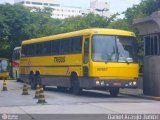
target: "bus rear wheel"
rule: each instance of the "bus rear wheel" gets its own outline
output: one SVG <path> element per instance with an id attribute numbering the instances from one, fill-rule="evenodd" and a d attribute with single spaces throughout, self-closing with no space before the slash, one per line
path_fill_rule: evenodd
<path id="1" fill-rule="evenodd" d="M 20 78 L 17 78 L 16 80 L 17 82 L 21 82 Z"/>
<path id="2" fill-rule="evenodd" d="M 82 89 L 79 84 L 78 77 L 77 75 L 72 75 L 71 78 L 72 86 L 72 90 L 73 94 L 78 95 L 81 93 Z"/>
<path id="3" fill-rule="evenodd" d="M 113 97 L 116 97 L 119 93 L 119 88 L 115 88 L 108 90 L 110 91 L 110 95 Z"/>

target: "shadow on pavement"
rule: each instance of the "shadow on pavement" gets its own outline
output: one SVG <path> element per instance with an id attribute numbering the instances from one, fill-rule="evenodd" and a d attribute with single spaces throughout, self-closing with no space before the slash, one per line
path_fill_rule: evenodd
<path id="1" fill-rule="evenodd" d="M 76 96 L 86 97 L 91 98 L 124 98 L 127 96 L 121 95 L 116 96 L 118 97 L 114 97 L 110 96 L 109 92 L 105 91 L 93 90 L 84 90 L 79 94 L 81 95 L 74 95 L 71 91 L 67 90 L 61 91 L 63 90 L 59 90 L 55 87 L 47 87 L 46 86 L 45 91 L 51 91 L 63 94 L 68 94 Z"/>

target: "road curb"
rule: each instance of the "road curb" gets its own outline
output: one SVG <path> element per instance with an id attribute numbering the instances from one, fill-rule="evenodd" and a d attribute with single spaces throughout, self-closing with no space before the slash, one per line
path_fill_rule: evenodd
<path id="1" fill-rule="evenodd" d="M 133 96 L 139 98 L 143 98 L 147 99 L 160 101 L 160 97 L 156 97 L 152 96 L 141 95 L 133 94 L 125 92 L 120 92 L 120 94 L 131 96 Z"/>

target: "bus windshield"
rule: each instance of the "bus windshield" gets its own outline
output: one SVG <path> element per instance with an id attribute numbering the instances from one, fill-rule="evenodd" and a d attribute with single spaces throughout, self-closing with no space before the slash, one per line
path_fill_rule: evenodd
<path id="1" fill-rule="evenodd" d="M 117 36 L 99 35 L 94 35 L 92 41 L 92 57 L 93 61 L 100 62 L 136 62 L 136 48 L 135 37 L 121 36 Z"/>

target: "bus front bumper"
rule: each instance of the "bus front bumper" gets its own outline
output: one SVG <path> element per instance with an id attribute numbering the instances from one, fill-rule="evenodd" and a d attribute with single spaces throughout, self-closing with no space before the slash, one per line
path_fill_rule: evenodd
<path id="1" fill-rule="evenodd" d="M 99 80 L 95 78 L 86 78 L 88 79 L 83 80 L 85 79 L 81 80 L 84 82 L 80 82 L 81 85 L 87 88 L 137 88 L 138 86 L 138 81 L 136 80 L 131 80 L 127 79 L 123 80 L 116 80 L 112 79 L 114 80 L 107 79 L 101 80 L 103 79 Z"/>

